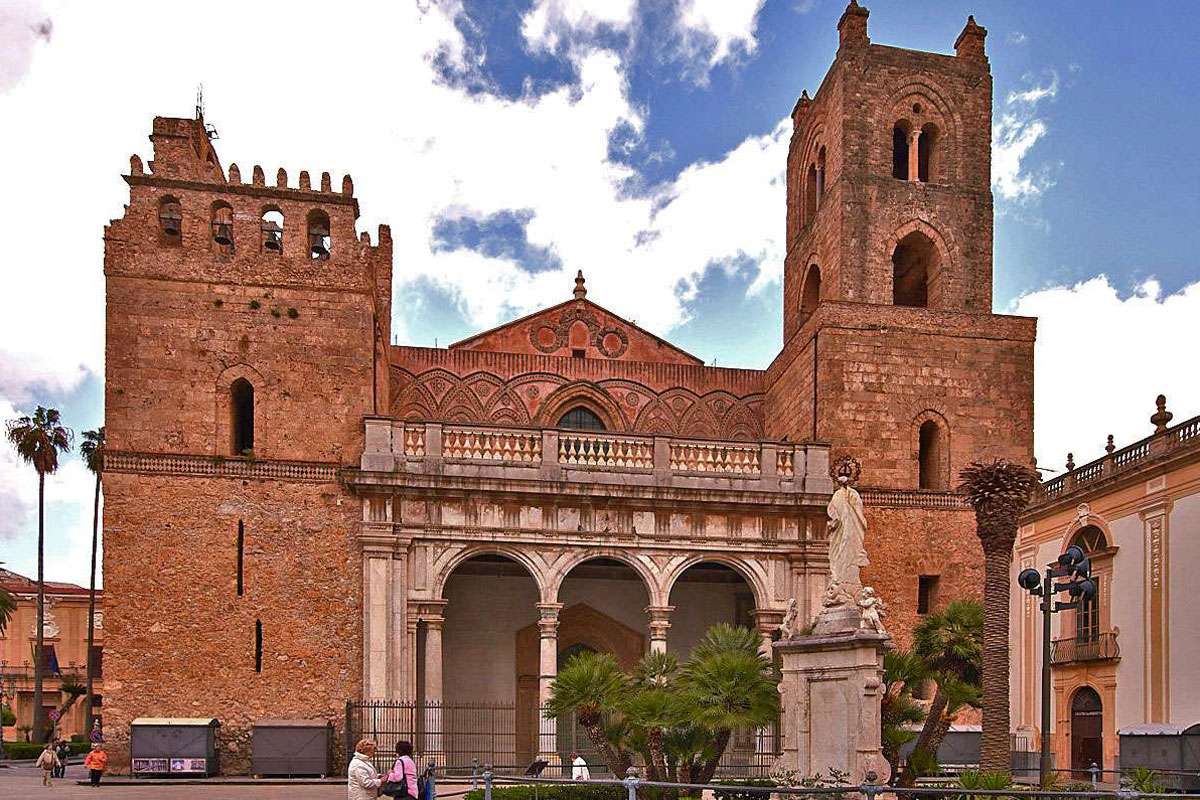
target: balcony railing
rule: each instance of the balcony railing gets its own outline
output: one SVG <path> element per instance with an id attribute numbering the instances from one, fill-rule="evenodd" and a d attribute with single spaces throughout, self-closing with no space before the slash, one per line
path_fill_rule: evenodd
<path id="1" fill-rule="evenodd" d="M 828 445 L 821 443 L 722 441 L 577 430 L 516 428 L 440 423 L 413 423 L 384 418 L 367 418 L 361 471 L 372 473 L 402 473 L 504 479 L 528 479 L 664 487 L 828 494 L 831 490 Z"/>
<path id="2" fill-rule="evenodd" d="M 1116 659 L 1121 656 L 1115 632 L 1102 632 L 1090 637 L 1074 637 L 1055 640 L 1051 644 L 1051 664 L 1056 665 Z"/>
<path id="3" fill-rule="evenodd" d="M 1076 467 L 1064 474 L 1043 482 L 1033 500 L 1033 505 L 1055 501 L 1061 496 L 1078 488 L 1138 469 L 1148 460 L 1180 451 L 1184 447 L 1200 446 L 1200 415 L 1173 426 L 1140 441 L 1112 452 L 1101 458 Z"/>

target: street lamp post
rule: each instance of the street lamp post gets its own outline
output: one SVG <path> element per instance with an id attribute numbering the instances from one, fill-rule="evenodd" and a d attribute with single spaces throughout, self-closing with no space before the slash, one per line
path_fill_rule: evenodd
<path id="1" fill-rule="evenodd" d="M 1042 786 L 1048 785 L 1052 769 L 1050 745 L 1051 657 L 1051 633 L 1052 615 L 1060 611 L 1079 608 L 1080 598 L 1091 599 L 1097 587 L 1090 577 L 1090 561 L 1079 546 L 1072 545 L 1046 568 L 1044 578 L 1036 568 L 1023 569 L 1017 578 L 1019 586 L 1033 596 L 1039 597 L 1042 616 L 1041 708 L 1041 742 L 1039 768 L 1039 781 Z M 1056 601 L 1056 595 L 1067 591 L 1070 600 L 1066 602 Z M 1058 578 L 1066 578 L 1063 582 L 1055 583 Z"/>

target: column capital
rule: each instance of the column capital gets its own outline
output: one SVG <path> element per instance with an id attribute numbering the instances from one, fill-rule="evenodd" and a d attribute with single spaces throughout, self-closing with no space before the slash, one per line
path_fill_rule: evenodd
<path id="1" fill-rule="evenodd" d="M 652 644 L 656 642 L 665 643 L 668 631 L 671 626 L 670 617 L 676 607 L 669 606 L 647 606 L 643 611 L 648 614 L 650 620 L 648 626 Z"/>
<path id="2" fill-rule="evenodd" d="M 536 606 L 539 612 L 539 616 L 544 619 L 549 618 L 557 619 L 559 613 L 565 605 L 562 603 L 537 603 Z"/>
<path id="3" fill-rule="evenodd" d="M 410 611 L 415 605 L 415 614 L 418 619 L 428 625 L 440 628 L 444 620 L 444 610 L 449 601 L 442 599 L 430 600 L 425 598 L 424 600 L 410 601 Z"/>
<path id="4" fill-rule="evenodd" d="M 558 614 L 564 605 L 560 603 L 537 603 L 539 614 L 538 626 L 541 639 L 555 639 L 557 636 L 557 631 L 559 624 Z"/>

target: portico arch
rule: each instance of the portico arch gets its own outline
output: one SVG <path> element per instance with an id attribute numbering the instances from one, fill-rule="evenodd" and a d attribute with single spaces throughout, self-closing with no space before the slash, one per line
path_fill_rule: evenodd
<path id="1" fill-rule="evenodd" d="M 541 564 L 530 556 L 527 548 L 502 542 L 488 542 L 466 547 L 451 556 L 437 568 L 437 576 L 433 584 L 435 598 L 445 599 L 445 586 L 452 573 L 462 564 L 471 559 L 487 555 L 501 556 L 522 566 L 537 586 L 539 598 L 546 598 L 550 579 L 543 571 Z"/>
<path id="2" fill-rule="evenodd" d="M 768 608 L 770 604 L 769 592 L 766 587 L 766 576 L 764 571 L 740 558 L 727 554 L 715 553 L 692 556 L 676 565 L 673 571 L 664 578 L 664 596 L 668 598 L 681 575 L 692 567 L 705 562 L 723 565 L 740 575 L 752 592 L 755 606 L 759 608 Z"/>
<path id="3" fill-rule="evenodd" d="M 590 561 L 610 560 L 619 562 L 628 567 L 640 578 L 650 605 L 659 605 L 664 602 L 665 594 L 654 574 L 646 564 L 623 550 L 612 548 L 598 548 L 584 550 L 572 554 L 558 564 L 546 581 L 545 602 L 560 602 L 560 591 L 565 578 L 579 566 Z"/>

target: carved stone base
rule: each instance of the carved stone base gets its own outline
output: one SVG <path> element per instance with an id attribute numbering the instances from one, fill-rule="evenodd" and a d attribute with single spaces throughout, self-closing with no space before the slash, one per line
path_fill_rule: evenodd
<path id="1" fill-rule="evenodd" d="M 848 605 L 825 607 L 816 618 L 812 636 L 820 636 L 849 635 L 859 630 L 862 618 L 860 610 L 857 605 L 849 604 Z"/>
<path id="2" fill-rule="evenodd" d="M 853 613 L 853 629 L 831 635 L 814 634 L 777 642 L 773 647 L 782 659 L 781 702 L 782 707 L 783 754 L 775 765 L 778 770 L 793 770 L 804 776 L 812 776 L 832 768 L 848 773 L 851 783 L 861 784 L 872 771 L 876 782 L 887 782 L 891 769 L 882 755 L 880 744 L 880 710 L 882 686 L 882 654 L 889 647 L 890 637 L 858 628 L 859 612 L 853 607 L 827 609 L 821 616 L 830 627 L 847 624 L 843 610 Z"/>

